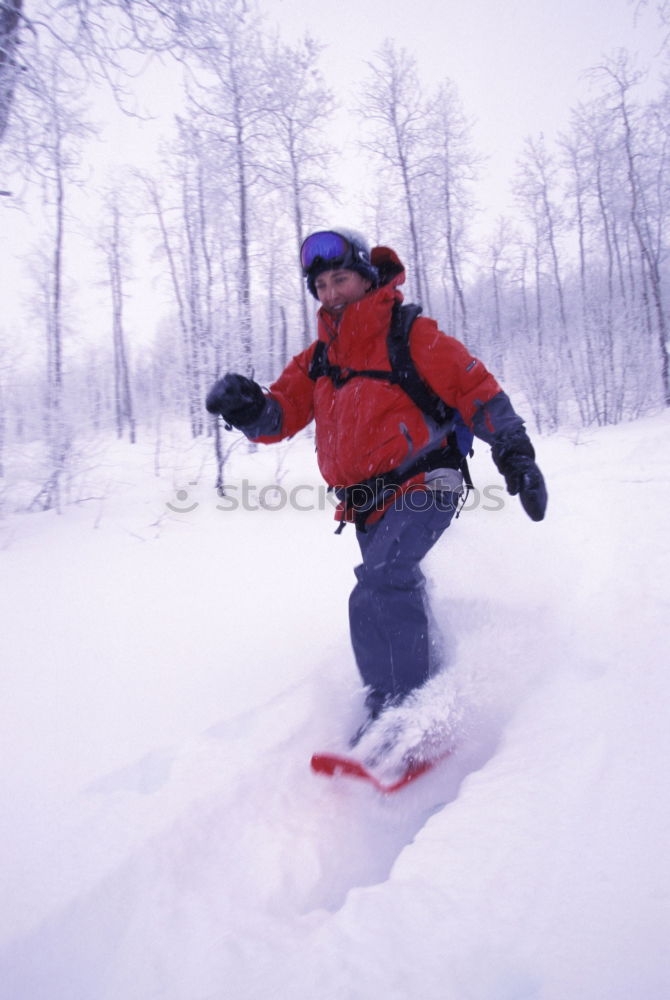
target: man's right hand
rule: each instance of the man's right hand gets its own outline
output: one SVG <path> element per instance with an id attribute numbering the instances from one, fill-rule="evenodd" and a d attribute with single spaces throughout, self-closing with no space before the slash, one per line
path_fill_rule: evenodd
<path id="1" fill-rule="evenodd" d="M 256 382 L 242 375 L 235 373 L 228 373 L 215 383 L 208 393 L 206 401 L 206 409 L 213 414 L 220 414 L 226 422 L 240 429 L 252 425 L 258 421 L 266 405 L 266 397 L 261 388 Z"/>

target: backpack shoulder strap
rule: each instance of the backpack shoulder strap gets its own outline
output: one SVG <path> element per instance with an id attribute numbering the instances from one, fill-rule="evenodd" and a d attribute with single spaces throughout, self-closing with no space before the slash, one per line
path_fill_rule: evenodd
<path id="1" fill-rule="evenodd" d="M 401 387 L 418 407 L 438 424 L 442 424 L 453 418 L 455 410 L 447 405 L 432 389 L 420 375 L 412 358 L 410 348 L 410 334 L 413 323 L 422 311 L 421 306 L 414 304 L 401 305 L 395 302 L 387 342 L 388 353 L 393 373 L 393 381 Z"/>
<path id="2" fill-rule="evenodd" d="M 327 355 L 327 344 L 321 340 L 317 340 L 308 371 L 308 375 L 311 380 L 315 381 L 323 375 L 328 374 Z"/>

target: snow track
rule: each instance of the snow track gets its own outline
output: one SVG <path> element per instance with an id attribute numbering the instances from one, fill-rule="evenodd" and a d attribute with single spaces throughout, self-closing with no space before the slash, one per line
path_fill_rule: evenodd
<path id="1" fill-rule="evenodd" d="M 471 747 L 392 801 L 354 783 L 317 779 L 308 768 L 309 756 L 324 727 L 313 707 L 323 701 L 323 690 L 309 679 L 251 713 L 215 725 L 191 745 L 177 750 L 154 750 L 135 763 L 100 777 L 84 789 L 75 810 L 78 822 L 69 831 L 70 857 L 53 857 L 52 877 L 81 879 L 76 896 L 60 903 L 40 924 L 8 949 L 3 958 L 3 997 L 52 998 L 54 981 L 68 987 L 62 995 L 75 1000 L 96 996 L 133 998 L 161 995 L 150 970 L 136 978 L 143 958 L 137 943 L 149 937 L 173 941 L 175 948 L 199 951 L 203 920 L 236 958 L 251 976 L 255 953 L 246 956 L 240 928 L 253 927 L 253 936 L 272 936 L 292 922 L 298 930 L 310 916 L 320 919 L 343 908 L 352 889 L 385 883 L 398 859 L 432 815 L 455 798 L 466 771 L 480 764 L 481 753 Z M 111 844 L 126 857 L 102 857 L 101 847 Z M 329 691 L 329 704 L 337 706 L 338 690 Z M 101 969 L 110 978 L 100 993 Z M 125 967 L 134 970 L 130 979 L 123 976 Z M 170 991 L 168 980 L 159 988 L 174 996 Z M 238 996 L 247 996 L 241 981 Z"/>

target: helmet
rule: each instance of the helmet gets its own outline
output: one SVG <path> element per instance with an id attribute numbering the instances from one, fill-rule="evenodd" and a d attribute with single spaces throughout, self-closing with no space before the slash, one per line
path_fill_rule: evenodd
<path id="1" fill-rule="evenodd" d="M 379 278 L 377 270 L 372 264 L 370 258 L 370 248 L 362 235 L 353 230 L 339 228 L 334 230 L 318 231 L 311 234 L 303 241 L 300 252 L 301 265 L 309 290 L 314 297 L 318 298 L 315 286 L 315 280 L 319 274 L 331 269 L 342 268 L 354 271 L 371 282 L 373 287 L 377 287 Z"/>

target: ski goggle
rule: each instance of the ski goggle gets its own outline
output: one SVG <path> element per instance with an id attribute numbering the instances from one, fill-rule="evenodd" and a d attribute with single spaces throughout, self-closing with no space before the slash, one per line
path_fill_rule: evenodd
<path id="1" fill-rule="evenodd" d="M 338 265 L 343 266 L 353 263 L 355 256 L 352 246 L 347 240 L 336 232 L 328 231 L 321 231 L 312 234 L 306 238 L 302 244 L 300 252 L 300 258 L 303 274 L 307 275 L 312 268 L 319 262 L 333 266 Z"/>

